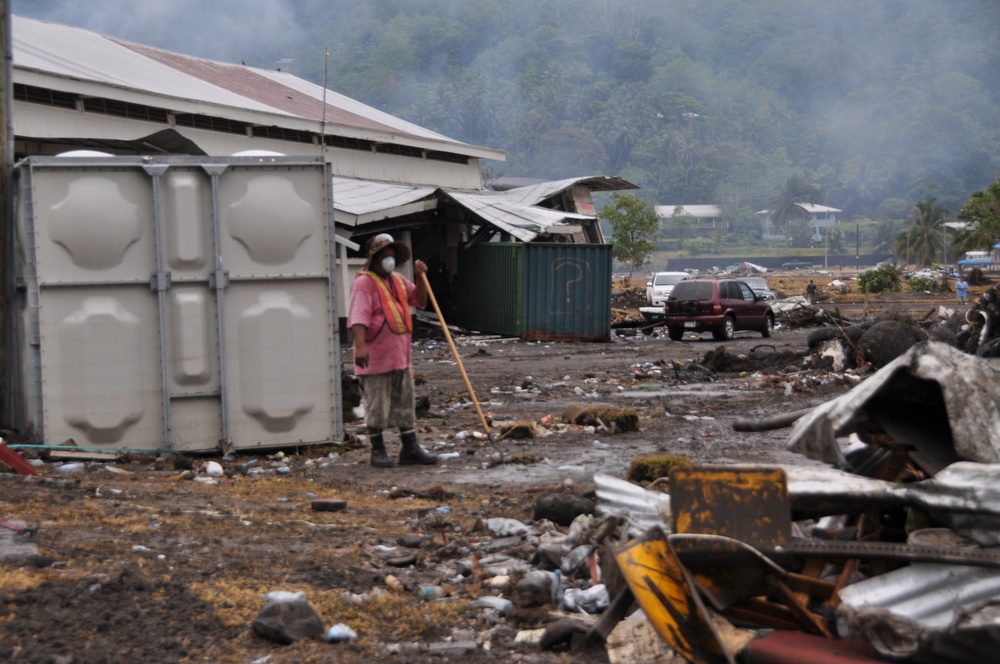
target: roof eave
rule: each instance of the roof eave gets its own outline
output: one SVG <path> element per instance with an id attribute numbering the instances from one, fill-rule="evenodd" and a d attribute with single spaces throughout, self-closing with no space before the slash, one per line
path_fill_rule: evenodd
<path id="1" fill-rule="evenodd" d="M 55 75 L 49 72 L 14 66 L 14 82 L 77 94 L 116 99 L 121 101 L 155 106 L 173 112 L 210 114 L 205 111 L 209 108 L 214 116 L 261 126 L 278 126 L 293 130 L 328 134 L 388 144 L 395 144 L 475 158 L 505 161 L 506 155 L 505 151 L 452 141 L 440 140 L 400 133 L 378 131 L 333 123 L 324 123 L 284 113 L 245 109 L 179 97 L 160 95 L 133 88 Z M 157 104 L 154 100 L 163 100 L 163 104 Z"/>

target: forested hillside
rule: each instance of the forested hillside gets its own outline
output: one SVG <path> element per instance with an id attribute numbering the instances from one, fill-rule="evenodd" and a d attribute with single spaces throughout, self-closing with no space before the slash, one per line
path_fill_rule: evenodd
<path id="1" fill-rule="evenodd" d="M 793 174 L 818 187 L 817 202 L 844 209 L 843 218 L 902 219 L 917 201 L 933 197 L 956 213 L 974 190 L 984 188 L 1000 170 L 1000 4 L 994 0 L 415 0 L 323 0 L 172 3 L 201 13 L 205 38 L 194 40 L 192 28 L 171 29 L 172 11 L 153 3 L 36 1 L 14 3 L 15 12 L 76 24 L 188 53 L 271 68 L 278 66 L 318 83 L 324 82 L 324 48 L 329 48 L 328 87 L 459 140 L 507 150 L 507 162 L 486 164 L 494 175 L 554 178 L 588 174 L 617 174 L 642 186 L 640 196 L 650 204 L 722 203 L 734 222 L 766 206 Z M 247 39 L 241 21 L 268 20 Z M 94 8 L 109 5 L 129 8 L 127 17 Z"/>

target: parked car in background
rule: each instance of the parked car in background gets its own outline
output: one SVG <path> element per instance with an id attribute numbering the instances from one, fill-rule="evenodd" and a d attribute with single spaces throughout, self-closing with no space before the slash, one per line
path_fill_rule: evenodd
<path id="1" fill-rule="evenodd" d="M 745 277 L 740 280 L 749 285 L 756 295 L 758 296 L 763 300 L 768 301 L 776 299 L 776 295 L 771 289 L 766 279 L 761 277 Z"/>
<path id="2" fill-rule="evenodd" d="M 687 331 L 699 333 L 710 331 L 717 340 L 731 340 L 737 330 L 758 330 L 765 338 L 771 336 L 774 324 L 774 313 L 766 301 L 756 295 L 747 283 L 741 280 L 729 279 L 716 280 L 706 279 L 692 279 L 676 284 L 664 307 L 664 321 L 670 340 L 680 340 Z"/>
<path id="3" fill-rule="evenodd" d="M 681 281 L 686 280 L 690 277 L 689 273 L 677 271 L 671 272 L 665 271 L 655 273 L 651 279 L 646 285 L 646 298 L 650 306 L 663 306 L 666 300 L 669 296 L 675 285 Z"/>
<path id="4" fill-rule="evenodd" d="M 792 260 L 781 264 L 781 268 L 786 270 L 807 269 L 812 268 L 812 262 L 800 260 Z"/>

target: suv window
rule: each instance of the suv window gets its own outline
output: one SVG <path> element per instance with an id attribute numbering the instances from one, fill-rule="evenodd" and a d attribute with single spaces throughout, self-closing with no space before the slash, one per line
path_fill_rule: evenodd
<path id="1" fill-rule="evenodd" d="M 727 294 L 728 299 L 737 300 L 744 299 L 743 295 L 741 292 L 738 282 L 731 281 L 726 284 L 728 295 Z"/>
<path id="2" fill-rule="evenodd" d="M 750 301 L 755 301 L 755 295 L 752 289 L 745 283 L 740 282 L 736 282 L 738 286 L 742 291 L 742 299 Z"/>
<path id="3" fill-rule="evenodd" d="M 709 301 L 713 299 L 713 284 L 710 282 L 702 282 L 682 281 L 675 286 L 671 295 L 670 299 L 675 300 L 688 300 Z"/>

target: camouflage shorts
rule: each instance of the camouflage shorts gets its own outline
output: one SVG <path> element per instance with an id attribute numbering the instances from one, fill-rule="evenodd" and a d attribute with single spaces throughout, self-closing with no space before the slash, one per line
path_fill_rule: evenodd
<path id="1" fill-rule="evenodd" d="M 359 376 L 360 384 L 365 406 L 365 421 L 368 428 L 383 429 L 390 427 L 398 427 L 404 431 L 415 427 L 415 402 L 413 380 L 410 368 L 403 370 L 396 370 L 385 373 Z"/>

